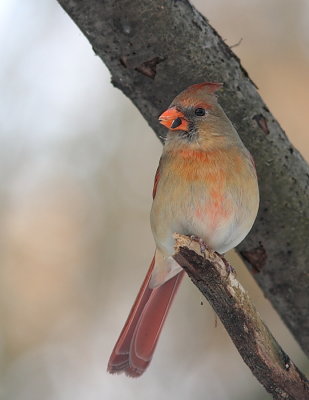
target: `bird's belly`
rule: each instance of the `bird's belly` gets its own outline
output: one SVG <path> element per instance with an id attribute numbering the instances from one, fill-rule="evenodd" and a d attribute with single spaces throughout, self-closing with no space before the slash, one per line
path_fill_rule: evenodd
<path id="1" fill-rule="evenodd" d="M 194 208 L 191 219 L 187 225 L 194 233 L 192 233 L 203 239 L 211 248 L 221 253 L 223 253 L 230 240 L 233 235 L 233 229 L 236 220 L 235 209 L 229 200 L 225 200 L 212 199 L 203 203 Z"/>
<path id="2" fill-rule="evenodd" d="M 248 209 L 245 198 L 240 201 L 235 199 L 230 192 L 226 193 L 221 193 L 217 191 L 210 192 L 208 191 L 199 196 L 192 189 L 180 198 L 174 198 L 166 199 L 167 203 L 162 208 L 154 206 L 151 213 L 156 215 L 152 223 L 152 229 L 157 245 L 166 254 L 171 256 L 174 252 L 174 243 L 173 234 L 178 233 L 188 235 L 195 235 L 203 239 L 208 246 L 220 253 L 224 253 L 241 242 L 250 230 L 256 216 L 256 212 Z"/>
<path id="3" fill-rule="evenodd" d="M 203 198 L 197 203 L 193 203 L 193 206 L 189 214 L 182 223 L 183 234 L 189 234 L 196 235 L 204 240 L 206 244 L 214 250 L 223 253 L 232 247 L 232 244 L 239 235 L 236 222 L 239 220 L 238 210 L 231 198 L 223 193 L 221 194 L 215 191 L 205 198 Z"/>
<path id="4" fill-rule="evenodd" d="M 222 254 L 235 247 L 243 240 L 250 230 L 253 224 L 254 219 L 243 218 L 239 210 L 231 209 L 227 210 L 225 207 L 219 208 L 218 207 L 214 213 L 208 211 L 202 216 L 193 218 L 191 227 L 197 236 L 203 239 L 208 246 L 219 253 Z"/>

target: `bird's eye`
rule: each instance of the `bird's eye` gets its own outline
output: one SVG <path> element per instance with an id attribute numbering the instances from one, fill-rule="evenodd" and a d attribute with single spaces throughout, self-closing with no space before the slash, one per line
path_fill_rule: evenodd
<path id="1" fill-rule="evenodd" d="M 195 115 L 198 116 L 204 116 L 206 114 L 206 110 L 203 108 L 196 108 L 195 111 Z"/>

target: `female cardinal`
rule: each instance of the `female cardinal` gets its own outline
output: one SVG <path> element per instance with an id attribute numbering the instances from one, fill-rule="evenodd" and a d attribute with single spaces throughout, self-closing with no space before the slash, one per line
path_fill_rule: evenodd
<path id="1" fill-rule="evenodd" d="M 215 93 L 223 84 L 206 82 L 191 86 L 179 94 L 173 101 L 168 109 L 160 115 L 159 121 L 169 129 L 155 178 L 153 193 L 153 203 L 151 213 L 151 226 L 156 245 L 156 251 L 147 274 L 126 322 L 109 360 L 108 371 L 112 373 L 125 372 L 127 376 L 135 377 L 140 376 L 150 363 L 164 322 L 174 297 L 183 277 L 184 272 L 172 257 L 174 250 L 174 233 L 197 236 L 218 253 L 224 253 L 238 244 L 245 238 L 253 224 L 258 210 L 259 196 L 257 178 L 253 160 L 231 123 L 217 101 Z"/>

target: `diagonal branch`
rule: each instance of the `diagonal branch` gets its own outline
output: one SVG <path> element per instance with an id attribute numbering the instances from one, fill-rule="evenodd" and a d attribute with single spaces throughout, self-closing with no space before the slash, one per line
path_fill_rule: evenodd
<path id="1" fill-rule="evenodd" d="M 219 95 L 219 100 L 238 131 L 244 142 L 255 158 L 261 194 L 261 203 L 259 215 L 251 233 L 238 248 L 265 294 L 277 310 L 304 350 L 309 354 L 309 304 L 307 297 L 309 290 L 309 277 L 307 269 L 309 262 L 309 247 L 304 243 L 309 236 L 308 194 L 309 169 L 297 150 L 293 147 L 259 95 L 256 88 L 241 65 L 239 60 L 205 18 L 186 0 L 58 0 L 88 39 L 95 52 L 105 63 L 111 72 L 113 84 L 120 89 L 132 100 L 160 138 L 166 134 L 157 121 L 157 116 L 181 90 L 192 84 L 206 80 L 224 82 L 226 86 Z"/>
<path id="2" fill-rule="evenodd" d="M 304 400 L 309 398 L 309 385 L 306 379 L 281 348 L 259 316 L 248 295 L 232 273 L 229 273 L 223 260 L 218 254 L 206 248 L 205 253 L 201 254 L 200 245 L 189 237 L 176 234 L 176 250 L 174 258 L 184 269 L 194 283 L 209 302 L 221 320 L 243 359 L 256 377 L 272 395 L 275 399 L 296 400 Z"/>

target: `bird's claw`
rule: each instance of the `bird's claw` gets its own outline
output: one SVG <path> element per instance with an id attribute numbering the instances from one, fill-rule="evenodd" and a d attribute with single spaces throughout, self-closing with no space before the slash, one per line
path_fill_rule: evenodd
<path id="1" fill-rule="evenodd" d="M 208 248 L 209 250 L 209 248 L 206 243 L 202 239 L 197 236 L 193 235 L 190 236 L 191 242 L 194 241 L 199 243 L 200 247 L 200 251 L 203 255 L 205 258 L 205 253 Z"/>
<path id="2" fill-rule="evenodd" d="M 236 272 L 234 268 L 226 259 L 222 254 L 217 253 L 220 257 L 224 263 L 226 268 L 226 273 L 227 271 L 228 276 L 232 273 L 234 275 L 236 275 Z"/>

